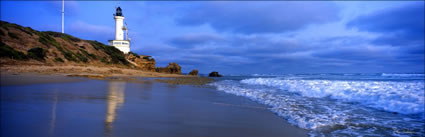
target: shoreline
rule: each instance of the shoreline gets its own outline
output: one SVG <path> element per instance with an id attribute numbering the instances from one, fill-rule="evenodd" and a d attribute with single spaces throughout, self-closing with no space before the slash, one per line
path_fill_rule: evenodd
<path id="1" fill-rule="evenodd" d="M 128 109 L 122 108 L 116 110 L 116 118 L 127 122 L 116 122 L 115 127 L 117 131 L 121 130 L 134 129 L 131 125 L 137 125 L 145 132 L 141 133 L 148 136 L 243 136 L 308 136 L 308 131 L 292 125 L 269 110 L 267 106 L 257 103 L 246 98 L 229 94 L 210 88 L 196 86 L 206 84 L 197 84 L 193 82 L 195 78 L 180 77 L 168 79 L 150 79 L 151 77 L 136 77 L 121 76 L 98 79 L 79 77 L 72 77 L 64 75 L 53 75 L 21 73 L 15 75 L 2 73 L 2 87 L 11 85 L 4 85 L 4 80 L 8 81 L 15 77 L 15 87 L 25 86 L 29 84 L 48 85 L 51 83 L 58 83 L 54 85 L 78 85 L 93 82 L 100 83 L 127 83 L 124 91 L 119 91 L 129 95 L 124 98 L 127 100 L 123 106 L 137 106 L 137 108 L 146 108 L 141 110 Z M 138 93 L 138 88 L 142 88 L 142 98 L 146 103 L 136 105 L 131 103 L 132 94 Z M 137 117 L 135 121 L 145 123 L 144 126 L 134 122 L 129 122 L 133 119 L 124 117 L 125 112 L 130 112 L 142 115 L 145 117 Z M 122 134 L 118 133 L 111 133 L 117 136 L 132 136 L 131 133 L 140 132 L 131 130 L 131 132 Z M 166 133 L 154 132 L 167 129 Z M 154 125 L 154 129 L 146 125 Z M 66 91 L 66 86 L 61 86 Z M 158 113 L 164 111 L 170 113 Z M 127 110 L 120 112 L 121 109 Z M 116 90 L 121 88 L 112 88 Z"/>
<path id="2" fill-rule="evenodd" d="M 23 74 L 27 73 L 47 75 L 68 75 L 79 76 L 77 75 L 86 76 L 111 77 L 116 76 L 128 76 L 149 77 L 196 77 L 196 76 L 173 74 L 153 72 L 127 68 L 123 68 L 111 66 L 78 66 L 74 65 L 58 66 L 36 65 L 2 65 L 0 68 L 0 72 L 3 74 Z"/>
<path id="3" fill-rule="evenodd" d="M 78 82 L 85 81 L 93 79 L 93 80 L 116 81 L 120 81 L 130 83 L 138 83 L 153 82 L 164 83 L 172 85 L 188 85 L 201 86 L 215 81 L 214 79 L 206 77 L 184 76 L 177 77 L 173 75 L 173 77 L 164 77 L 166 76 L 158 77 L 149 77 L 129 75 L 109 75 L 107 76 L 95 74 L 56 74 L 36 73 L 32 73 L 26 72 L 28 73 L 1 73 L 0 78 L 0 85 L 3 86 L 28 85 L 35 84 L 64 83 L 71 82 Z"/>

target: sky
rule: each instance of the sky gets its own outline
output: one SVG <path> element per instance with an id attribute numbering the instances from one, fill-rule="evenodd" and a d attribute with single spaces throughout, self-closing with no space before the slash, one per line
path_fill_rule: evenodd
<path id="1" fill-rule="evenodd" d="M 424 73 L 424 1 L 65 1 L 65 33 L 84 39 L 96 40 L 105 44 L 114 38 L 115 24 L 113 17 L 117 6 L 121 6 L 129 31 L 129 36 L 131 40 L 131 51 L 143 55 L 149 55 L 155 58 L 158 66 L 165 66 L 170 62 L 176 62 L 182 66 L 182 72 L 187 73 L 193 69 L 198 69 L 201 73 L 206 74 L 212 71 L 217 71 L 223 74 L 277 74 L 300 73 Z M 29 27 L 43 31 L 61 31 L 61 1 L 1 1 L 1 20 Z"/>

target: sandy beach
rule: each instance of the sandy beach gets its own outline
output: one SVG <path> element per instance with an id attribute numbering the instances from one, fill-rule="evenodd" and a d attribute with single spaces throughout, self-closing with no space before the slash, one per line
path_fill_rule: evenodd
<path id="1" fill-rule="evenodd" d="M 85 76 L 83 75 L 90 76 L 106 77 L 115 76 L 127 76 L 150 77 L 194 77 L 192 76 L 174 74 L 160 73 L 156 72 L 144 71 L 136 69 L 118 67 L 116 66 L 96 66 L 90 65 L 86 66 L 72 65 L 57 66 L 39 65 L 2 65 L 0 69 L 2 74 L 19 74 L 24 73 L 50 75 L 78 75 Z"/>
<path id="2" fill-rule="evenodd" d="M 188 84 L 190 80 L 180 80 L 160 81 L 149 78 L 137 77 L 132 80 L 126 79 L 117 79 L 99 80 L 80 77 L 72 77 L 60 75 L 19 74 L 15 75 L 9 74 L 1 74 L 2 130 L 1 136 L 125 136 L 176 136 L 180 137 L 199 136 L 307 136 L 307 131 L 291 125 L 283 119 L 268 110 L 267 106 L 256 103 L 246 98 L 220 92 L 211 87 L 205 86 L 192 86 L 201 84 Z M 178 83 L 174 81 L 187 81 Z"/>

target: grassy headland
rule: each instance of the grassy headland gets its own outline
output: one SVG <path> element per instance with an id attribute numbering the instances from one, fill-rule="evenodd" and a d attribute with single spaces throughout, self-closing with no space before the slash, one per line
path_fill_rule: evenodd
<path id="1" fill-rule="evenodd" d="M 85 40 L 66 34 L 50 31 L 38 31 L 28 27 L 24 27 L 16 24 L 0 21 L 0 52 L 1 74 L 8 74 L 32 73 L 41 74 L 60 74 L 72 76 L 80 76 L 92 78 L 100 78 L 122 76 L 157 77 L 192 77 L 194 80 L 196 76 L 181 75 L 181 67 L 176 63 L 170 63 L 169 66 L 161 68 L 155 66 L 156 62 L 151 56 L 141 55 L 131 52 L 128 55 L 123 53 L 113 46 L 108 46 L 100 42 L 91 40 Z"/>

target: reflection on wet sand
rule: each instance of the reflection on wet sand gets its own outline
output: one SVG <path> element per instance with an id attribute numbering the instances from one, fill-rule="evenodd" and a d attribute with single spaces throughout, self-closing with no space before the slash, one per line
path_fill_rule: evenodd
<path id="1" fill-rule="evenodd" d="M 109 82 L 109 86 L 107 98 L 107 108 L 105 122 L 105 128 L 106 132 L 110 132 L 112 129 L 112 123 L 114 122 L 116 115 L 116 110 L 123 105 L 124 101 L 124 94 L 125 86 L 125 82 L 114 81 L 110 81 L 112 82 Z"/>
<path id="2" fill-rule="evenodd" d="M 52 111 L 51 120 L 49 132 L 51 136 L 54 136 L 54 133 L 56 121 L 56 108 L 58 100 L 57 93 L 55 90 L 54 95 L 54 102 L 52 107 Z"/>
<path id="3" fill-rule="evenodd" d="M 152 81 L 148 81 L 144 82 L 144 84 L 139 84 L 138 83 L 137 88 L 140 89 L 140 99 L 145 100 L 150 100 L 152 99 L 152 95 L 153 83 Z"/>

